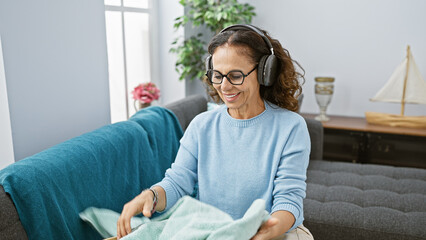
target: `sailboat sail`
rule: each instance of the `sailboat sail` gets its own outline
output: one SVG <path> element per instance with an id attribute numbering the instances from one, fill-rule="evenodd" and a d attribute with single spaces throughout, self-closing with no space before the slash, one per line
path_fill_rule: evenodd
<path id="1" fill-rule="evenodd" d="M 394 72 L 391 77 L 381 90 L 370 100 L 375 101 L 401 103 L 403 98 L 404 84 L 404 80 L 406 79 L 405 97 L 404 102 L 407 103 L 422 104 L 426 104 L 426 81 L 423 79 L 411 53 L 411 51 L 408 51 L 407 56 L 403 62 L 398 66 Z"/>
<path id="2" fill-rule="evenodd" d="M 383 88 L 370 100 L 375 101 L 401 103 L 401 115 L 392 114 L 369 112 L 365 112 L 367 123 L 394 127 L 399 127 L 426 128 L 426 116 L 404 116 L 404 109 L 405 103 L 409 103 L 426 104 L 426 83 L 422 77 L 411 53 L 410 46 L 407 46 L 407 55 L 405 60 L 397 68 Z"/>

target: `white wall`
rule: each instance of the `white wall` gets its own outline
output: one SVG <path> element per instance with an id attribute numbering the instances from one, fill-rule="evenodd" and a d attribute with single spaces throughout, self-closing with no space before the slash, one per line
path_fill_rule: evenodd
<path id="1" fill-rule="evenodd" d="M 182 5 L 180 5 L 178 1 L 162 0 L 157 1 L 158 12 L 157 16 L 158 30 L 158 48 L 159 56 L 157 64 L 158 64 L 158 70 L 160 79 L 159 83 L 161 92 L 160 103 L 164 105 L 177 100 L 181 99 L 185 97 L 185 81 L 179 81 L 179 75 L 175 70 L 176 54 L 170 53 L 171 43 L 179 36 L 183 36 L 184 33 L 182 29 L 175 31 L 173 27 L 175 18 L 183 15 L 184 10 Z"/>
<path id="2" fill-rule="evenodd" d="M 183 37 L 186 39 L 200 32 L 204 34 L 204 40 L 208 43 L 212 36 L 209 31 L 198 28 L 194 28 L 189 24 L 185 29 L 181 28 L 176 31 L 173 27 L 174 23 L 174 19 L 183 15 L 185 10 L 183 6 L 177 1 L 163 0 L 157 0 L 158 14 L 157 13 L 158 28 L 158 43 L 159 49 L 158 68 L 160 79 L 161 94 L 160 101 L 163 105 L 183 98 L 186 96 L 197 94 L 202 94 L 207 97 L 206 89 L 204 85 L 201 81 L 179 81 L 179 75 L 175 70 L 175 65 L 177 57 L 175 53 L 170 53 L 169 51 L 172 46 L 171 43 L 178 37 Z"/>
<path id="3" fill-rule="evenodd" d="M 8 96 L 15 154 L 15 160 L 19 160 L 61 142 L 109 123 L 110 119 L 104 9 L 103 1 L 97 1 L 75 0 L 71 1 L 61 0 L 21 0 L 19 1 L 0 1 L 0 33 L 2 37 Z"/>
<path id="4" fill-rule="evenodd" d="M 6 83 L 4 67 L 2 50 L 1 37 L 0 38 L 0 147 L 0 169 L 1 169 L 14 162 L 14 156 L 12 136 L 11 129 L 9 108 L 6 87 Z"/>
<path id="5" fill-rule="evenodd" d="M 400 114 L 400 108 L 399 104 L 373 102 L 369 101 L 390 77 L 396 66 L 400 64 L 405 56 L 407 44 L 410 44 L 414 56 L 423 78 L 426 78 L 426 0 L 368 0 L 352 1 L 330 0 L 271 0 L 265 1 L 248 0 L 240 2 L 247 2 L 255 6 L 257 15 L 252 23 L 261 27 L 270 32 L 273 37 L 279 39 L 283 46 L 289 50 L 293 58 L 297 60 L 304 68 L 306 72 L 306 82 L 303 88 L 305 97 L 300 111 L 316 113 L 318 109 L 314 94 L 314 76 L 332 76 L 336 78 L 334 95 L 328 110 L 330 114 L 353 116 L 364 116 L 364 111 L 373 111 Z M 426 105 L 406 105 L 406 115 L 426 115 Z"/>

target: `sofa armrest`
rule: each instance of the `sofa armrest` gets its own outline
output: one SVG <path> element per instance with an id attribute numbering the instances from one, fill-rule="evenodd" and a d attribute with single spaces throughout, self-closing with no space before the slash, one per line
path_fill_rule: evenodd
<path id="1" fill-rule="evenodd" d="M 1 218 L 0 225 L 0 233 L 1 239 L 9 240 L 16 239 L 28 239 L 27 235 L 20 221 L 17 211 L 13 202 L 9 195 L 5 192 L 3 186 L 0 185 L 0 220 Z"/>
<path id="2" fill-rule="evenodd" d="M 195 116 L 202 112 L 207 111 L 207 100 L 201 95 L 193 95 L 167 105 L 164 107 L 170 110 L 175 114 L 179 121 L 183 131 L 185 131 L 189 124 Z"/>
<path id="3" fill-rule="evenodd" d="M 310 136 L 311 144 L 311 148 L 310 159 L 313 160 L 322 160 L 323 156 L 323 127 L 321 122 L 316 120 L 312 119 L 305 118 Z"/>

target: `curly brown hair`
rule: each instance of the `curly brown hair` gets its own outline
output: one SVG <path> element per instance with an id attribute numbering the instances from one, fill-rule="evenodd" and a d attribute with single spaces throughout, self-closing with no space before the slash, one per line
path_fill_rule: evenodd
<path id="1" fill-rule="evenodd" d="M 279 61 L 279 67 L 278 69 L 280 73 L 278 78 L 271 87 L 260 85 L 260 94 L 261 98 L 270 102 L 280 107 L 293 111 L 298 111 L 298 97 L 302 92 L 302 85 L 304 82 L 304 70 L 298 63 L 291 58 L 289 52 L 284 48 L 282 46 L 278 40 L 272 39 L 266 31 L 260 29 L 272 44 L 274 50 L 274 54 Z M 247 55 L 257 65 L 262 57 L 263 56 L 272 54 L 264 40 L 258 33 L 248 29 L 239 29 L 237 30 L 230 30 L 222 32 L 213 37 L 208 47 L 208 51 L 212 56 L 217 48 L 226 44 L 232 46 L 241 47 L 241 54 Z M 215 102 L 220 103 L 222 101 L 217 92 L 208 79 L 205 76 L 204 81 L 207 86 L 208 93 Z M 303 73 L 299 73 L 296 69 L 295 64 L 301 69 Z M 298 82 L 300 78 L 303 82 Z"/>

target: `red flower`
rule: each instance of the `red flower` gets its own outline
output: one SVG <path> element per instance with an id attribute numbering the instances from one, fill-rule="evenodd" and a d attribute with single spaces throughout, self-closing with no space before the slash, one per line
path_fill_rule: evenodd
<path id="1" fill-rule="evenodd" d="M 150 103 L 154 100 L 158 100 L 160 96 L 160 91 L 156 86 L 154 83 L 149 82 L 147 83 L 143 83 L 134 88 L 132 92 L 133 96 L 133 99 L 137 100 L 143 103 Z"/>

